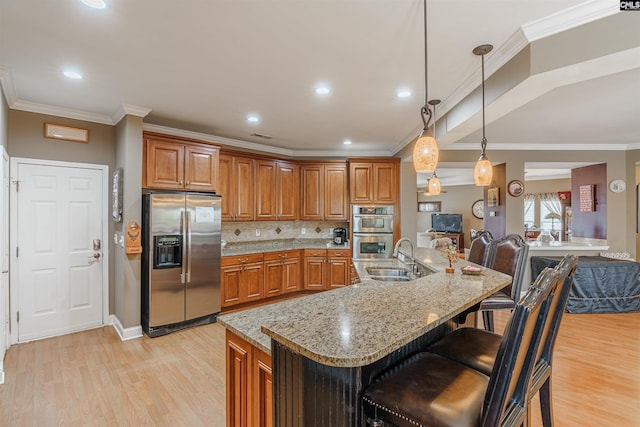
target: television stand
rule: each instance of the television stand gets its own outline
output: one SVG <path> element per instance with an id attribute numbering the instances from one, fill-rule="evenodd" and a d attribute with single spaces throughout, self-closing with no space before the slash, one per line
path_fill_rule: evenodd
<path id="1" fill-rule="evenodd" d="M 462 233 L 437 233 L 437 237 L 440 238 L 447 238 L 451 239 L 453 244 L 456 248 L 458 253 L 459 252 L 463 252 L 464 250 L 464 234 Z"/>

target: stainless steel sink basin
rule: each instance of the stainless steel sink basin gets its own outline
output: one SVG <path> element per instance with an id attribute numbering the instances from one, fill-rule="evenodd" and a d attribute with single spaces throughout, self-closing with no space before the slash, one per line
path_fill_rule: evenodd
<path id="1" fill-rule="evenodd" d="M 385 266 L 379 266 L 367 267 L 366 270 L 371 279 L 379 281 L 402 281 L 404 282 L 411 281 L 424 276 L 437 272 L 429 268 L 416 263 L 415 266 L 411 266 L 414 271 L 413 273 L 409 268 Z"/>
<path id="2" fill-rule="evenodd" d="M 386 277 L 405 277 L 409 275 L 409 270 L 403 268 L 387 267 L 368 267 L 367 271 L 371 276 Z"/>

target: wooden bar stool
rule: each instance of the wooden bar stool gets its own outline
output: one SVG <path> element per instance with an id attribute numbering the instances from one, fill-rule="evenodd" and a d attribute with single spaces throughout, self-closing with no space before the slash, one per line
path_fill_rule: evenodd
<path id="1" fill-rule="evenodd" d="M 383 374 L 363 391 L 363 413 L 376 423 L 380 420 L 400 426 L 437 426 L 441 427 L 488 426 L 521 426 L 526 419 L 527 394 L 535 357 L 549 306 L 551 287 L 558 276 L 554 270 L 547 269 L 536 279 L 537 287 L 530 288 L 527 294 L 515 307 L 500 344 L 495 363 L 490 376 L 434 353 L 423 352 L 413 356 Z"/>

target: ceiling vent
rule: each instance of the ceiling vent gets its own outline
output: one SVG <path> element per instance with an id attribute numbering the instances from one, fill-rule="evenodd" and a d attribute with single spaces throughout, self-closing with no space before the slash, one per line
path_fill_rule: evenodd
<path id="1" fill-rule="evenodd" d="M 258 133 L 254 133 L 250 135 L 253 136 L 265 139 L 272 139 L 272 136 L 267 135 Z"/>

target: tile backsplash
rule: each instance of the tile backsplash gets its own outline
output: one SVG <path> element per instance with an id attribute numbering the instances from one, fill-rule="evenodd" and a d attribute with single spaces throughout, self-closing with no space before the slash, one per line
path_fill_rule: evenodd
<path id="1" fill-rule="evenodd" d="M 284 239 L 303 239 L 307 238 L 312 239 L 330 239 L 333 237 L 332 230 L 337 227 L 342 227 L 349 230 L 349 222 L 337 222 L 293 221 L 286 222 L 282 221 L 256 221 L 254 222 L 236 222 L 222 223 L 222 239 L 230 243 L 250 241 L 262 241 Z"/>

